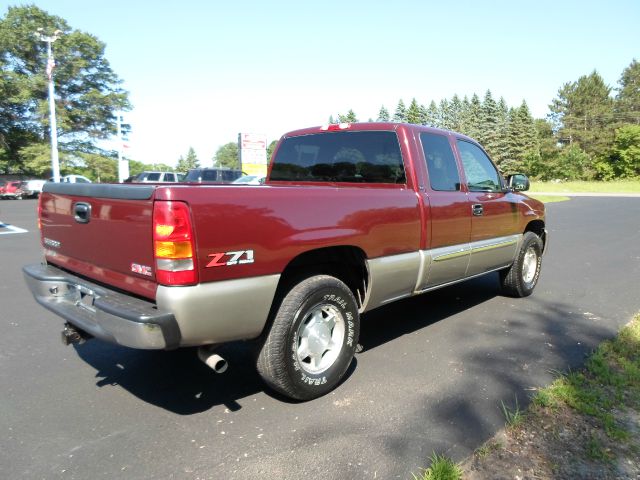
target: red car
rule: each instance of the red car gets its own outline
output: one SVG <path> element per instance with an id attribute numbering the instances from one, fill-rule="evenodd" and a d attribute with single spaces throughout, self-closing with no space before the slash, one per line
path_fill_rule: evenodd
<path id="1" fill-rule="evenodd" d="M 22 199 L 23 194 L 22 187 L 23 182 L 19 181 L 11 181 L 6 183 L 3 187 L 0 187 L 0 197 L 4 199 Z"/>

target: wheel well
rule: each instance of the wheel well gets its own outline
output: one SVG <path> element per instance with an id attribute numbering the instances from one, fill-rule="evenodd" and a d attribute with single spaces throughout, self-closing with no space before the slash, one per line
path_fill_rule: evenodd
<path id="1" fill-rule="evenodd" d="M 525 233 L 529 231 L 534 233 L 542 239 L 543 243 L 546 243 L 545 224 L 542 220 L 533 220 L 527 225 L 525 229 Z"/>
<path id="2" fill-rule="evenodd" d="M 283 272 L 278 287 L 278 292 L 282 291 L 282 295 L 286 294 L 289 288 L 303 279 L 315 275 L 324 274 L 334 276 L 346 284 L 355 296 L 358 306 L 362 306 L 369 283 L 366 262 L 366 255 L 360 248 L 351 246 L 338 246 L 318 249 L 302 253 L 293 259 L 287 266 Z"/>

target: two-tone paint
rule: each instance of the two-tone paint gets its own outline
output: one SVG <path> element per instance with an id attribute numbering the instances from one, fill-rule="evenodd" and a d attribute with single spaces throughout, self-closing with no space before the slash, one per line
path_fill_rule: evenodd
<path id="1" fill-rule="evenodd" d="M 366 275 L 359 299 L 362 312 L 396 300 L 510 266 L 526 229 L 544 233 L 544 207 L 540 202 L 506 188 L 501 192 L 469 192 L 456 143 L 457 139 L 472 140 L 454 133 L 408 124 L 377 123 L 350 125 L 352 131 L 396 131 L 406 171 L 406 184 L 375 184 L 276 182 L 268 180 L 264 186 L 161 185 L 140 187 L 129 185 L 48 187 L 40 198 L 42 237 L 58 243 L 44 245 L 47 262 L 97 282 L 157 303 L 158 310 L 173 312 L 180 330 L 180 345 L 197 345 L 257 337 L 263 330 L 283 273 L 303 255 L 329 248 L 344 247 L 356 251 L 364 258 Z M 154 201 L 181 201 L 188 204 L 194 231 L 199 285 L 175 287 L 158 285 L 153 272 L 137 273 L 130 266 L 153 266 L 152 217 Z M 420 138 L 421 131 L 447 136 L 455 155 L 462 184 L 460 192 L 432 191 Z M 251 251 L 251 261 L 223 265 L 219 253 Z M 83 225 L 74 220 L 73 206 L 79 202 L 90 204 L 92 219 Z M 319 127 L 291 132 L 284 137 L 325 133 Z M 482 205 L 482 215 L 473 215 L 476 205 Z"/>

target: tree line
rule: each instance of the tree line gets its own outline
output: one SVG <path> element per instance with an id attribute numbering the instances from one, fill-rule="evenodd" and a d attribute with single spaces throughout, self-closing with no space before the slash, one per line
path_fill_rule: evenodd
<path id="1" fill-rule="evenodd" d="M 438 103 L 431 101 L 427 107 L 413 98 L 408 107 L 400 98 L 392 116 L 384 105 L 380 108 L 377 119 L 368 121 L 413 123 L 460 132 L 479 141 L 504 173 L 524 172 L 534 178 L 545 180 L 554 179 L 610 180 L 616 178 L 632 178 L 640 175 L 640 64 L 634 59 L 622 72 L 613 96 L 614 89 L 608 86 L 596 71 L 563 85 L 549 107 L 550 113 L 546 119 L 534 119 L 525 100 L 518 107 L 509 107 L 503 97 L 496 101 L 489 89 L 482 99 L 475 93 L 471 98 L 455 95 Z M 358 117 L 352 109 L 345 114 L 331 116 L 328 122 L 359 122 Z"/>
<path id="2" fill-rule="evenodd" d="M 115 137 L 117 115 L 132 108 L 127 91 L 105 57 L 105 44 L 91 34 L 74 29 L 62 18 L 51 14 L 33 5 L 9 7 L 0 21 L 0 173 L 42 177 L 50 175 L 50 142 L 47 87 L 47 45 L 34 34 L 40 29 L 47 34 L 58 31 L 62 34 L 54 45 L 56 63 L 52 76 L 56 94 L 57 133 L 62 174 L 81 173 L 95 180 L 114 182 L 117 178 L 117 151 L 103 148 L 104 141 Z M 540 179 L 607 179 L 640 176 L 640 64 L 634 59 L 621 75 L 616 88 L 609 87 L 596 71 L 561 86 L 549 107 L 551 112 L 546 119 L 534 119 L 525 100 L 518 106 L 509 106 L 503 98 L 495 99 L 490 89 L 481 98 L 475 94 L 470 98 L 457 96 L 423 105 L 413 98 L 408 106 L 400 99 L 392 115 L 383 105 L 375 121 L 409 122 L 457 131 L 478 140 L 505 173 L 523 172 Z M 190 148 L 187 153 L 179 158 L 175 167 L 163 164 L 147 164 L 130 159 L 130 171 L 132 175 L 144 170 L 172 170 L 184 172 L 201 164 L 194 150 Z M 229 142 L 218 149 L 212 159 L 215 166 L 239 168 L 238 146 L 236 142 Z M 356 114 L 351 110 L 329 121 L 358 122 Z M 269 159 L 276 142 L 272 142 L 268 150 Z"/>

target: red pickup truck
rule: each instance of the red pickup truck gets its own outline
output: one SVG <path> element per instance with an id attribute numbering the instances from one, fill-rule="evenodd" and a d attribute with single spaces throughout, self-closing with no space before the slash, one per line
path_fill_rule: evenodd
<path id="1" fill-rule="evenodd" d="M 38 203 L 45 263 L 24 266 L 25 278 L 37 302 L 67 320 L 62 336 L 66 344 L 93 337 L 133 348 L 160 350 L 198 345 L 200 357 L 217 371 L 226 369 L 226 363 L 216 352 L 215 345 L 236 340 L 255 340 L 258 347 L 257 370 L 270 387 L 291 398 L 305 400 L 325 394 L 338 384 L 352 361 L 357 345 L 362 314 L 382 305 L 498 270 L 504 291 L 513 296 L 529 296 L 537 284 L 547 237 L 543 204 L 520 193 L 530 185 L 524 174 L 504 179 L 478 142 L 459 134 L 415 125 L 390 123 L 337 124 L 295 131 L 283 136 L 276 149 L 265 186 L 184 184 L 132 185 L 47 183 Z"/>

